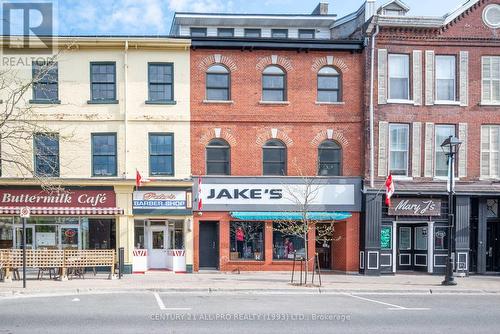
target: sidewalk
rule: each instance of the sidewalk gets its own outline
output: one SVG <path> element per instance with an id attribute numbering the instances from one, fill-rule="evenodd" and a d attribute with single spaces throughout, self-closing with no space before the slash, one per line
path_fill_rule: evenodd
<path id="1" fill-rule="evenodd" d="M 28 279 L 26 289 L 22 289 L 22 281 L 14 281 L 10 283 L 0 282 L 0 297 L 31 295 L 51 295 L 89 293 L 129 292 L 136 291 L 181 292 L 216 293 L 354 293 L 418 293 L 422 294 L 439 293 L 485 293 L 500 294 L 500 276 L 474 276 L 455 279 L 459 285 L 452 287 L 441 286 L 442 276 L 407 274 L 375 277 L 356 275 L 328 274 L 322 275 L 322 287 L 301 287 L 289 285 L 290 273 L 286 272 L 245 272 L 240 274 L 224 273 L 214 271 L 191 274 L 176 274 L 169 272 L 151 272 L 141 275 L 125 275 L 122 279 L 107 280 L 108 274 L 99 274 L 95 277 L 91 274 L 87 274 L 85 279 L 74 279 L 62 282 L 47 279 L 41 280 Z"/>

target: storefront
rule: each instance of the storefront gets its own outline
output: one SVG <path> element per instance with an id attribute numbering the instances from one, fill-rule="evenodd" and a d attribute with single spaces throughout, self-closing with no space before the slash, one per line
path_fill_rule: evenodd
<path id="1" fill-rule="evenodd" d="M 204 177 L 195 181 L 194 220 L 194 269 L 216 269 L 224 271 L 239 270 L 289 270 L 292 266 L 293 254 L 304 255 L 306 246 L 310 257 L 317 252 L 322 269 L 328 269 L 346 272 L 357 271 L 358 265 L 359 237 L 359 214 L 361 210 L 361 180 L 357 178 L 328 178 L 316 177 L 308 179 L 295 177 Z M 305 214 L 313 224 L 308 231 L 307 244 L 303 238 L 292 232 L 288 225 L 293 224 L 300 226 Z M 334 231 L 329 241 L 319 237 L 322 225 L 332 226 Z"/>
<path id="2" fill-rule="evenodd" d="M 133 272 L 143 272 L 147 270 L 169 270 L 177 272 L 191 272 L 193 264 L 192 245 L 192 194 L 190 188 L 161 188 L 145 187 L 133 192 L 134 238 L 134 250 L 144 250 L 134 254 Z M 142 261 L 141 257 L 147 257 L 144 262 L 144 266 L 137 264 Z"/>
<path id="3" fill-rule="evenodd" d="M 2 187 L 0 191 L 0 248 L 21 248 L 23 236 L 23 232 L 19 215 L 19 207 L 30 207 L 31 214 L 26 225 L 26 240 L 28 249 L 116 249 L 116 219 L 118 215 L 123 215 L 123 210 L 117 207 L 115 193 L 111 187 L 68 187 L 60 191 L 47 192 L 39 188 L 29 187 Z"/>

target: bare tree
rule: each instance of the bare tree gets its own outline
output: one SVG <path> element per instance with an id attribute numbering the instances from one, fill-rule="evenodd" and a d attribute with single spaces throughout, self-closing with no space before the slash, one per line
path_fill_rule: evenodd
<path id="1" fill-rule="evenodd" d="M 44 57 L 27 57 L 19 56 L 19 62 L 2 62 L 0 69 L 0 95 L 2 99 L 0 106 L 0 165 L 4 171 L 8 168 L 9 173 L 16 177 L 25 178 L 35 178 L 46 191 L 57 186 L 54 177 L 59 175 L 59 141 L 69 140 L 72 135 L 64 136 L 47 126 L 46 118 L 41 117 L 39 109 L 52 107 L 49 105 L 38 105 L 35 109 L 30 101 L 35 86 L 38 96 L 33 96 L 33 100 L 43 98 L 49 102 L 57 89 L 57 64 L 62 54 L 71 49 L 73 44 L 68 44 L 67 46 L 59 48 L 55 54 Z M 34 160 L 34 156 L 41 167 L 37 170 Z"/>

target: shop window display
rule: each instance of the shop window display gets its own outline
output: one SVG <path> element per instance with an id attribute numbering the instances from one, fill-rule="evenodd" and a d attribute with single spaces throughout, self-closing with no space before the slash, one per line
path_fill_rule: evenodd
<path id="1" fill-rule="evenodd" d="M 292 234 L 287 234 L 291 231 L 286 231 L 287 229 L 282 227 L 282 223 L 273 223 L 273 259 L 278 260 L 292 260 L 293 258 L 294 252 L 296 252 L 297 256 L 305 256 L 305 243 L 303 238 Z"/>
<path id="2" fill-rule="evenodd" d="M 264 223 L 260 222 L 230 222 L 230 260 L 251 260 L 264 261 Z"/>

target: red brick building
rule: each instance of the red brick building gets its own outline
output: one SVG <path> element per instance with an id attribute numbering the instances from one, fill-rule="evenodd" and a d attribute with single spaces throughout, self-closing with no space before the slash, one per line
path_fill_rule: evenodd
<path id="1" fill-rule="evenodd" d="M 368 25 L 367 34 L 371 42 L 364 51 L 370 65 L 372 47 L 374 56 L 373 91 L 373 151 L 370 151 L 370 136 L 366 141 L 366 217 L 363 230 L 360 268 L 367 274 L 392 273 L 403 270 L 443 273 L 446 265 L 448 247 L 453 247 L 455 271 L 481 273 L 500 272 L 500 218 L 498 211 L 500 165 L 498 151 L 500 139 L 500 0 L 471 0 L 443 17 L 429 18 L 407 16 L 408 8 L 401 1 L 393 1 L 380 8 Z M 455 204 L 449 205 L 447 194 L 447 158 L 440 146 L 448 136 L 456 136 L 462 143 L 453 166 L 456 185 Z M 384 205 L 380 190 L 388 174 L 395 178 L 396 194 L 390 209 Z M 456 214 L 451 242 L 448 229 L 448 212 Z M 368 89 L 366 111 L 370 110 L 370 66 L 366 66 L 366 74 Z M 367 112 L 366 123 L 369 129 L 371 113 Z M 433 209 L 412 210 L 418 207 L 422 209 L 431 203 Z"/>
<path id="2" fill-rule="evenodd" d="M 286 202 L 288 187 L 300 188 L 311 179 L 321 193 L 308 210 L 315 214 L 327 214 L 329 218 L 321 219 L 335 227 L 334 241 L 316 242 L 315 229 L 309 231 L 308 253 L 311 258 L 318 251 L 322 268 L 344 271 L 358 271 L 359 231 L 361 204 L 360 177 L 363 173 L 363 85 L 364 68 L 363 45 L 360 39 L 331 39 L 335 16 L 327 15 L 323 3 L 310 15 L 262 15 L 175 14 L 173 31 L 181 35 L 190 34 L 192 39 L 191 66 L 191 142 L 192 174 L 201 178 L 199 198 L 203 201 L 194 217 L 194 269 L 213 267 L 223 270 L 289 270 L 292 265 L 290 260 L 292 252 L 304 250 L 304 241 L 280 231 L 277 222 L 300 210 L 298 203 Z"/>

